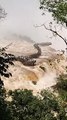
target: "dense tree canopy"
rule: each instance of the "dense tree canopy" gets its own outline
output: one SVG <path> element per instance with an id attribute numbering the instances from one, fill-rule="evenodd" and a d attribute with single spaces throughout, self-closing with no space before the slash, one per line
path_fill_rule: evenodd
<path id="1" fill-rule="evenodd" d="M 47 10 L 52 13 L 52 15 L 55 21 L 56 19 L 57 21 L 57 23 L 63 23 L 61 24 L 65 23 L 67 27 L 67 0 L 40 0 L 40 6 L 41 4 L 40 9 L 42 9 Z"/>
<path id="2" fill-rule="evenodd" d="M 1 85 L 0 90 L 0 119 L 3 120 L 11 120 L 10 110 L 7 103 L 5 99 L 6 99 L 6 91 L 5 90 Z"/>
<path id="3" fill-rule="evenodd" d="M 41 98 L 39 97 L 33 96 L 32 91 L 26 90 L 16 90 L 13 92 L 10 91 L 9 93 L 12 97 L 12 101 L 10 103 L 9 101 L 9 106 L 11 113 L 11 117 L 12 115 L 13 120 L 65 120 L 67 119 L 65 110 L 62 105 L 62 103 L 58 101 L 56 97 L 51 93 L 50 93 L 47 91 L 42 91 L 41 94 L 42 97 Z"/>
<path id="4" fill-rule="evenodd" d="M 57 90 L 60 96 L 63 100 L 64 101 L 65 101 L 67 105 L 67 75 L 60 75 L 58 79 L 58 81 L 55 87 L 56 88 L 55 91 L 56 93 L 56 89 Z"/>

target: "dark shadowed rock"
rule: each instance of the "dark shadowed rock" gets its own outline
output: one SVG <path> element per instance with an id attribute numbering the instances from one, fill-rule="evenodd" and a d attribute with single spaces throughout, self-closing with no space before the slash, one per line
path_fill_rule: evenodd
<path id="1" fill-rule="evenodd" d="M 53 44 L 50 42 L 43 42 L 41 43 L 36 43 L 39 45 L 44 46 L 48 46 Z"/>

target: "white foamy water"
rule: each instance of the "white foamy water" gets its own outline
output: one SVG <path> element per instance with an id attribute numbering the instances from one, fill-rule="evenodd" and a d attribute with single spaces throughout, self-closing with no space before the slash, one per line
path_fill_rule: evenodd
<path id="1" fill-rule="evenodd" d="M 57 52 L 58 53 L 55 49 L 53 49 L 49 46 L 40 46 L 41 48 L 42 53 L 40 57 L 36 59 L 36 66 L 30 67 L 32 66 L 25 66 L 21 63 L 17 61 L 14 62 L 14 66 L 9 65 L 9 70 L 12 74 L 12 77 L 8 78 L 3 78 L 5 87 L 8 90 L 23 89 L 27 89 L 32 90 L 35 92 L 39 92 L 44 89 L 50 88 L 52 86 L 56 84 L 56 77 L 60 74 L 64 73 L 65 71 L 65 67 L 67 64 L 65 61 L 64 56 L 62 55 L 57 56 Z M 29 41 L 28 39 L 28 41 L 22 40 L 22 36 L 20 41 L 20 37 L 17 37 L 17 41 L 14 35 L 14 37 L 12 38 L 7 40 L 6 43 L 2 42 L 0 42 L 4 45 L 2 46 L 5 46 L 12 42 L 11 40 L 15 41 L 6 49 L 6 52 L 11 53 L 18 56 L 19 55 L 27 55 L 32 54 L 37 52 L 38 51 L 34 48 L 33 44 L 35 43 Z M 32 81 L 35 81 L 36 83 L 36 85 L 34 85 Z M 56 60 L 60 59 L 61 61 L 59 62 Z M 45 70 L 44 70 L 40 67 L 44 67 Z"/>
<path id="2" fill-rule="evenodd" d="M 43 76 L 45 77 L 43 77 L 37 82 L 36 89 L 38 91 L 40 91 L 47 88 L 52 86 L 56 84 L 56 74 L 54 73 L 47 73 Z"/>
<path id="3" fill-rule="evenodd" d="M 13 81 L 12 79 L 12 81 L 8 80 L 5 80 L 4 83 L 5 87 L 7 90 L 12 89 L 10 90 L 20 89 L 24 89 L 33 90 L 35 92 L 39 92 L 44 89 L 46 89 L 56 84 L 56 75 L 53 73 L 49 73 L 49 75 L 47 74 L 43 77 L 40 79 L 39 78 L 39 82 L 38 80 L 36 85 L 35 85 L 31 82 L 33 81 L 23 80 L 17 80 Z"/>

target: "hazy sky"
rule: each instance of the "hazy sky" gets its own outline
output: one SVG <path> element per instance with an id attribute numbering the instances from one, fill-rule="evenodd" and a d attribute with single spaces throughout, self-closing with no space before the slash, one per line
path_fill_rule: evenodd
<path id="1" fill-rule="evenodd" d="M 41 12 L 43 11 L 39 10 L 39 0 L 0 0 L 0 3 L 3 8 L 4 8 L 7 13 L 7 16 L 4 21 L 3 19 L 0 23 L 0 34 L 4 34 L 3 35 L 7 33 L 9 34 L 9 33 L 13 34 L 11 33 L 21 34 L 22 36 L 25 35 L 31 37 L 31 39 L 35 40 L 36 42 L 40 42 L 45 41 L 43 42 L 50 41 L 52 42 L 54 47 L 59 49 L 60 47 L 60 49 L 65 47 L 64 43 L 61 40 L 61 45 L 59 41 L 59 44 L 57 39 L 52 40 L 54 39 L 50 39 L 50 32 L 47 31 L 43 28 L 36 28 L 33 26 L 37 24 L 39 25 L 45 22 L 47 24 L 50 20 L 51 18 L 49 14 L 48 14 L 45 16 L 40 15 L 43 13 Z"/>

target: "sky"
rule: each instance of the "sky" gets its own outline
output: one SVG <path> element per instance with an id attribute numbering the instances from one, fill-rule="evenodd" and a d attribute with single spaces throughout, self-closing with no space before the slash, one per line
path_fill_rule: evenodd
<path id="1" fill-rule="evenodd" d="M 50 14 L 48 12 L 46 15 L 42 16 L 42 12 L 39 8 L 40 5 L 39 0 L 0 0 L 0 5 L 4 8 L 7 13 L 7 15 L 5 19 L 0 21 L 0 37 L 1 35 L 4 36 L 7 34 L 12 34 L 16 33 L 15 34 L 24 36 L 24 35 L 28 36 L 33 40 L 37 42 L 52 42 L 54 48 L 59 49 L 64 49 L 65 47 L 65 45 L 63 41 L 58 38 L 57 40 L 57 38 L 53 38 L 53 36 L 51 39 L 52 33 L 46 30 L 42 27 L 37 27 L 39 28 L 33 27 L 36 25 L 40 25 L 44 23 L 47 25 L 48 25 L 48 24 L 52 19 Z"/>

